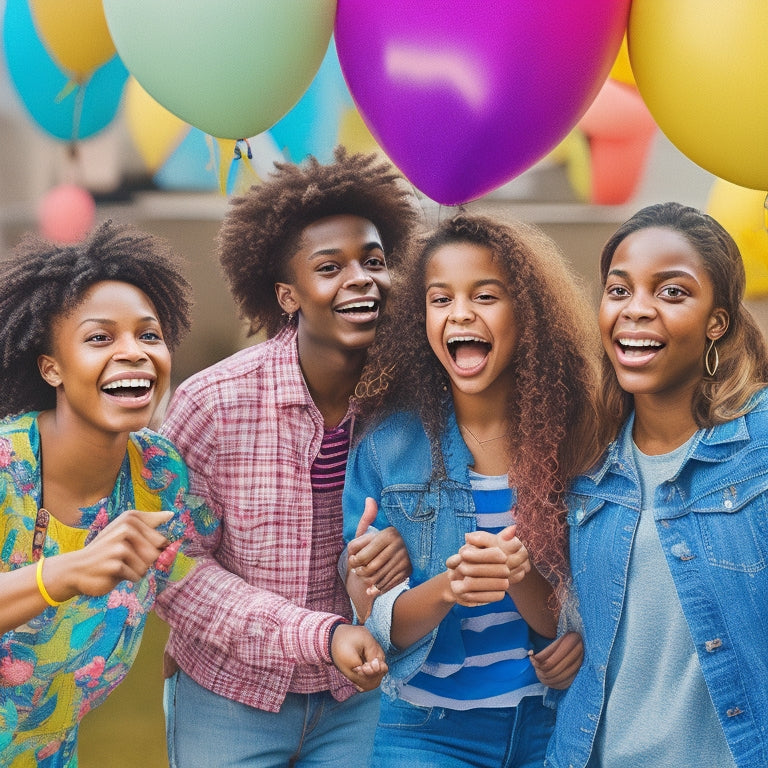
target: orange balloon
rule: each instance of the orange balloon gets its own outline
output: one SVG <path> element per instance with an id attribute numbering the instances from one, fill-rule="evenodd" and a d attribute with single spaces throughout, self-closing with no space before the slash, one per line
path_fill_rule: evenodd
<path id="1" fill-rule="evenodd" d="M 107 25 L 101 0 L 30 0 L 30 8 L 39 37 L 52 57 L 62 69 L 81 82 L 87 79 L 95 70 L 113 57 L 117 53 Z"/>

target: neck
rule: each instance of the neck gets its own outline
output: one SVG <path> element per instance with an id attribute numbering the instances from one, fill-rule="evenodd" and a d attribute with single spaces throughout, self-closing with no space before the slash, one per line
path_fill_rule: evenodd
<path id="1" fill-rule="evenodd" d="M 673 402 L 668 398 L 660 398 L 650 395 L 635 395 L 635 420 L 633 430 L 633 439 L 640 450 L 647 455 L 657 455 L 670 452 L 684 443 L 699 429 L 692 415 L 692 401 L 690 397 L 676 398 Z"/>
<path id="2" fill-rule="evenodd" d="M 366 350 L 356 350 L 348 352 L 336 349 L 325 349 L 321 351 L 314 348 L 302 349 L 302 345 L 299 341 L 299 362 L 306 385 L 315 404 L 322 415 L 326 426 L 333 427 L 337 425 L 347 412 L 350 398 L 361 375 L 366 357 Z"/>
<path id="3" fill-rule="evenodd" d="M 37 418 L 41 441 L 43 502 L 51 513 L 66 523 L 72 514 L 79 518 L 79 508 L 95 503 L 111 493 L 127 449 L 128 433 L 106 433 L 101 430 L 82 428 L 56 411 L 45 411 Z"/>
<path id="4" fill-rule="evenodd" d="M 473 457 L 475 470 L 485 475 L 500 475 L 508 472 L 507 445 L 505 440 L 507 427 L 506 408 L 506 397 L 500 397 L 473 396 L 454 392 L 454 404 L 457 422 L 464 441 Z"/>

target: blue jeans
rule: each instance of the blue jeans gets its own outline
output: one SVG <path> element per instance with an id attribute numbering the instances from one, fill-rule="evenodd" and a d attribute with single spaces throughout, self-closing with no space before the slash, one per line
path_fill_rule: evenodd
<path id="1" fill-rule="evenodd" d="M 398 699 L 393 701 L 382 696 L 380 721 L 375 737 L 371 768 L 466 768 L 466 766 L 512 768 L 542 768 L 546 747 L 554 727 L 555 711 L 543 705 L 543 697 L 526 697 L 515 708 L 479 709 L 460 711 L 436 707 L 420 707 Z"/>
<path id="2" fill-rule="evenodd" d="M 323 768 L 368 768 L 379 707 L 379 690 L 356 694 L 344 702 L 337 702 L 328 691 L 310 694 L 289 693 L 279 713 L 263 711 L 220 696 L 199 685 L 180 670 L 165 682 L 164 702 L 170 768 L 283 768 L 287 766 Z"/>

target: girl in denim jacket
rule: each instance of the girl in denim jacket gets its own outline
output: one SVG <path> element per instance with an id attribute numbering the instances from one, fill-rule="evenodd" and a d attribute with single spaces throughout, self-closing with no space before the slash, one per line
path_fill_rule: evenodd
<path id="1" fill-rule="evenodd" d="M 570 478 L 597 457 L 592 402 L 597 357 L 588 307 L 563 264 L 554 243 L 537 230 L 462 214 L 441 224 L 425 243 L 397 292 L 395 308 L 374 342 L 383 377 L 370 382 L 364 416 L 376 421 L 350 456 L 344 498 L 346 538 L 352 537 L 368 496 L 380 505 L 376 527 L 395 526 L 405 541 L 414 571 L 410 580 L 376 598 L 367 625 L 388 653 L 389 674 L 383 682 L 382 710 L 374 742 L 373 766 L 541 766 L 555 715 L 543 702 L 545 683 L 565 686 L 581 661 L 579 636 L 572 634 L 530 660 L 538 640 L 555 637 L 558 611 L 557 587 L 563 582 L 566 569 L 564 488 Z M 354 541 L 349 564 L 356 565 Z"/>
<path id="2" fill-rule="evenodd" d="M 582 619 L 586 662 L 558 708 L 557 727 L 548 752 L 547 766 L 633 767 L 698 766 L 753 768 L 768 765 L 768 517 L 766 513 L 768 449 L 768 359 L 762 333 L 742 304 L 746 276 L 736 243 L 713 218 L 676 202 L 646 207 L 626 222 L 606 244 L 600 261 L 604 289 L 598 318 L 604 347 L 604 423 L 619 433 L 601 461 L 573 484 L 569 508 L 572 571 Z"/>

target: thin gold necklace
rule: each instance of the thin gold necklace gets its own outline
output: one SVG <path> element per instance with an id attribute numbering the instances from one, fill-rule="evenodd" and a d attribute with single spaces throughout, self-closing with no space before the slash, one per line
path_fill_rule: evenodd
<path id="1" fill-rule="evenodd" d="M 482 440 L 478 439 L 477 437 L 469 427 L 465 425 L 459 425 L 460 430 L 467 432 L 471 437 L 478 445 L 483 446 L 488 443 L 496 441 L 501 439 L 506 435 L 503 433 L 495 437 Z"/>

